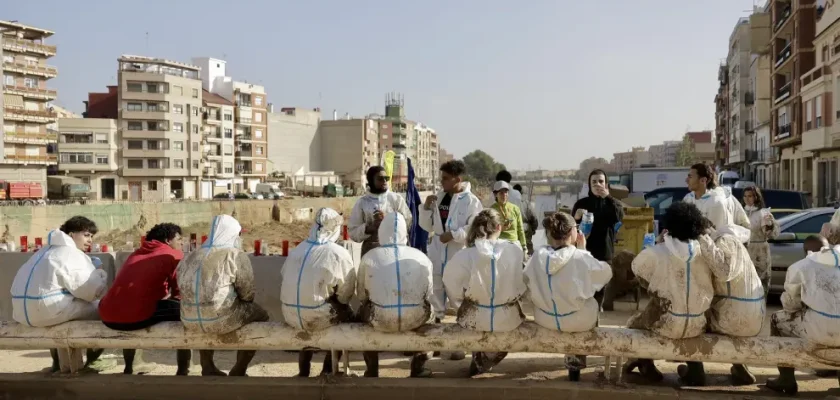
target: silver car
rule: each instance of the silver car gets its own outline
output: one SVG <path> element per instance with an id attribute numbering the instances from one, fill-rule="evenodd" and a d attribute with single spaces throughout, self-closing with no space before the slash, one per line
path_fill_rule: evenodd
<path id="1" fill-rule="evenodd" d="M 771 293 L 780 293 L 784 291 L 785 275 L 789 266 L 805 257 L 803 242 L 808 236 L 819 235 L 822 226 L 830 221 L 836 210 L 832 208 L 813 208 L 779 218 L 780 232 L 779 236 L 773 240 L 769 241 L 772 260 Z"/>

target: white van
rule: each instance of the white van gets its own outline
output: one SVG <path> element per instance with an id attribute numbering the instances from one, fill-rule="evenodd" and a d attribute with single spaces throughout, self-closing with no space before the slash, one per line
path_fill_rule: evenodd
<path id="1" fill-rule="evenodd" d="M 279 185 L 275 183 L 258 183 L 255 188 L 254 193 L 258 195 L 262 195 L 266 199 L 282 199 L 285 195 L 280 189 Z"/>

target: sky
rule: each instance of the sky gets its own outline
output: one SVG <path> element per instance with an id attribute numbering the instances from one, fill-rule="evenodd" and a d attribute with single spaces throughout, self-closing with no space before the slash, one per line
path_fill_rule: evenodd
<path id="1" fill-rule="evenodd" d="M 60 93 L 56 103 L 80 113 L 88 92 L 101 92 L 116 81 L 118 56 L 127 53 L 187 62 L 198 55 L 226 59 L 229 75 L 236 79 L 264 85 L 274 106 L 321 107 L 324 119 L 332 119 L 332 110 L 357 116 L 384 112 L 385 93 L 398 92 L 404 96 L 407 118 L 432 126 L 438 133 L 442 147 L 460 157 L 476 149 L 484 150 L 511 169 L 575 169 L 583 159 L 594 156 L 610 159 L 613 153 L 680 138 L 686 130 L 713 129 L 718 64 L 726 57 L 730 35 L 739 17 L 748 16 L 753 0 L 589 0 L 534 0 L 517 2 L 497 0 L 352 0 L 268 1 L 246 0 L 146 0 L 139 2 L 118 0 L 6 2 L 0 17 L 56 32 L 46 43 L 58 45 L 58 54 L 48 62 L 59 68 L 59 76 L 48 83 Z"/>

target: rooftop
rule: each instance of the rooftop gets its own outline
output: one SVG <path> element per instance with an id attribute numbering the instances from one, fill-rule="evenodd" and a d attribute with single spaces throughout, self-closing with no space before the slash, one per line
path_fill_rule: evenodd
<path id="1" fill-rule="evenodd" d="M 133 62 L 151 64 L 156 64 L 179 68 L 188 69 L 196 71 L 200 71 L 200 67 L 189 64 L 158 58 L 149 57 L 133 55 L 123 55 L 117 60 L 120 62 Z"/>
<path id="2" fill-rule="evenodd" d="M 46 38 L 52 36 L 55 32 L 18 23 L 17 21 L 6 21 L 0 20 L 0 31 L 4 31 L 4 34 L 8 34 L 12 32 L 16 34 L 21 33 L 24 39 L 34 40 Z"/>
<path id="3" fill-rule="evenodd" d="M 233 102 L 217 94 L 210 92 L 206 90 L 202 90 L 202 101 L 206 104 L 211 104 L 222 105 L 233 106 Z"/>

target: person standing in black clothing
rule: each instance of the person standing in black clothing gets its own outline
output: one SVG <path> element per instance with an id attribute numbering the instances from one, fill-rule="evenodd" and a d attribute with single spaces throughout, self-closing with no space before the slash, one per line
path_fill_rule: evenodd
<path id="1" fill-rule="evenodd" d="M 580 199 L 573 205 L 572 214 L 579 224 L 585 212 L 590 212 L 594 214 L 594 220 L 591 232 L 587 238 L 587 244 L 586 248 L 597 260 L 611 263 L 616 235 L 615 225 L 623 219 L 624 213 L 622 204 L 616 199 L 610 196 L 606 173 L 600 169 L 595 169 L 589 174 L 588 183 L 589 188 L 588 196 Z M 609 284 L 595 296 L 601 303 L 604 311 L 612 311 L 614 296 L 612 284 Z"/>

